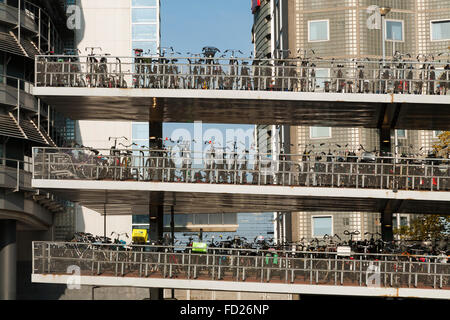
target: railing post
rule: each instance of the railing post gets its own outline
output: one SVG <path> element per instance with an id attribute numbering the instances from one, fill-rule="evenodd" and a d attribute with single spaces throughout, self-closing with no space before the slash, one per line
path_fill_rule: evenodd
<path id="1" fill-rule="evenodd" d="M 48 272 L 46 273 L 50 274 L 51 264 L 50 248 L 50 243 L 47 243 L 47 251 L 48 257 L 47 255 L 47 260 L 48 266 L 47 264 L 48 270 L 47 270 Z"/>
<path id="2" fill-rule="evenodd" d="M 188 261 L 188 279 L 190 279 L 191 271 L 191 250 L 189 250 Z"/>
<path id="3" fill-rule="evenodd" d="M 212 270 L 211 275 L 212 273 L 212 279 L 210 280 L 214 280 L 215 276 L 215 265 L 216 259 L 215 254 L 216 250 L 214 248 L 213 250 L 213 257 Z"/>

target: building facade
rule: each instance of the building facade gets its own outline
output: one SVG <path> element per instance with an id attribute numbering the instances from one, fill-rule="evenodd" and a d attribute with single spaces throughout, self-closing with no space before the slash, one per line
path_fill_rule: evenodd
<path id="1" fill-rule="evenodd" d="M 310 58 L 337 59 L 369 59 L 375 61 L 383 59 L 383 31 L 385 40 L 385 55 L 388 60 L 397 52 L 414 57 L 419 55 L 437 58 L 440 53 L 448 53 L 450 42 L 450 3 L 439 1 L 413 0 L 383 0 L 379 1 L 363 0 L 320 0 L 316 1 L 296 0 L 286 2 L 286 13 L 279 16 L 270 9 L 283 5 L 282 1 L 262 1 L 253 1 L 254 15 L 253 38 L 256 52 L 262 51 L 264 57 L 277 57 L 269 51 L 275 52 L 274 38 L 287 38 L 288 44 L 283 47 L 292 57 L 305 56 Z M 343 153 L 347 151 L 361 152 L 361 144 L 367 151 L 380 150 L 380 131 L 371 129 L 359 128 L 290 127 L 291 153 L 303 153 L 307 145 L 315 145 L 314 152 L 327 152 Z M 310 239 L 325 234 L 342 234 L 344 230 L 357 230 L 367 232 L 380 232 L 380 213 L 297 212 L 291 214 L 292 240 L 297 241 L 303 238 Z M 389 150 L 394 154 L 427 155 L 437 141 L 438 132 L 419 130 L 391 130 L 391 141 L 396 141 Z M 268 127 L 258 126 L 260 146 L 272 145 L 263 134 Z M 406 223 L 412 216 L 405 215 L 396 217 L 392 223 L 398 225 Z M 330 70 L 317 70 L 315 75 L 324 79 L 330 74 Z M 390 11 L 383 19 L 379 13 L 379 7 L 391 7 Z M 323 81 L 319 81 L 318 92 L 323 86 Z M 279 23 L 273 21 L 280 17 Z"/>
<path id="2" fill-rule="evenodd" d="M 79 9 L 79 27 L 75 29 L 75 46 L 83 56 L 93 53 L 100 55 L 109 54 L 113 56 L 124 57 L 134 56 L 134 49 L 142 49 L 144 55 L 154 55 L 158 52 L 160 45 L 160 0 L 102 0 L 96 1 L 78 0 L 74 3 Z M 76 121 L 76 137 L 79 144 L 96 148 L 109 149 L 115 145 L 119 148 L 131 145 L 132 142 L 148 146 L 149 137 L 148 124 L 144 124 L 146 131 L 142 131 L 142 124 L 125 121 Z M 103 235 L 105 221 L 107 237 L 113 232 L 121 233 L 127 233 L 131 238 L 133 218 L 129 216 L 107 216 L 106 219 L 99 213 L 84 207 L 76 206 L 77 217 L 76 222 L 77 231 L 89 232 L 95 235 Z M 123 64 L 121 68 L 132 68 L 132 64 Z M 126 79 L 127 82 L 133 79 Z"/>
<path id="3" fill-rule="evenodd" d="M 61 146 L 72 137 L 73 123 L 59 114 L 51 107 L 32 95 L 32 86 L 35 74 L 34 61 L 36 55 L 52 52 L 62 54 L 64 50 L 64 39 L 69 39 L 74 36 L 66 27 L 65 3 L 61 2 L 40 0 L 29 1 L 1 0 L 0 5 L 0 299 L 12 299 L 24 297 L 26 288 L 30 288 L 31 256 L 31 242 L 35 240 L 52 240 L 64 237 L 67 232 L 73 232 L 70 227 L 74 218 L 70 203 L 57 199 L 54 195 L 31 188 L 32 167 L 31 163 L 33 147 L 50 147 Z"/>

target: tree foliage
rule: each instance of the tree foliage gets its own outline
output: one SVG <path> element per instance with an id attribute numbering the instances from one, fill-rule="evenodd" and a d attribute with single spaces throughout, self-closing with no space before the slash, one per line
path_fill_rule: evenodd
<path id="1" fill-rule="evenodd" d="M 402 226 L 399 228 L 394 228 L 394 234 L 399 235 L 401 239 L 412 240 L 425 240 L 430 238 L 435 239 L 440 239 L 449 237 L 450 233 L 450 216 L 430 215 L 423 215 L 411 221 L 409 226 Z"/>
<path id="2" fill-rule="evenodd" d="M 434 150 L 438 156 L 443 156 L 444 158 L 448 158 L 450 153 L 450 131 L 442 131 L 438 136 L 439 142 L 432 146 Z"/>

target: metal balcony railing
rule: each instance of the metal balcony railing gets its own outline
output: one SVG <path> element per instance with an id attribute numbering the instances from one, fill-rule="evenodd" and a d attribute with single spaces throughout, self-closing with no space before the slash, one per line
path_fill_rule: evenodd
<path id="1" fill-rule="evenodd" d="M 36 146 L 33 150 L 33 179 L 141 181 L 224 184 L 257 185 L 277 185 L 288 186 L 362 188 L 407 190 L 450 191 L 450 159 L 427 158 L 379 157 L 369 153 L 356 156 L 285 154 L 274 160 L 270 154 L 253 153 L 226 153 L 212 152 L 200 153 L 188 151 L 177 152 L 166 150 L 140 149 L 127 150 L 109 149 L 97 150 L 89 149 L 40 148 Z"/>
<path id="2" fill-rule="evenodd" d="M 28 190 L 31 189 L 32 167 L 31 161 L 26 161 L 1 157 L 0 158 L 0 176 L 3 175 L 4 176 L 2 180 L 4 186 L 15 186 L 14 191 L 16 192 L 23 188 Z"/>
<path id="3" fill-rule="evenodd" d="M 363 93 L 437 95 L 450 95 L 450 65 L 448 61 L 433 61 L 423 62 L 411 60 L 394 60 L 385 62 L 364 60 L 282 59 L 220 58 L 178 57 L 117 57 L 106 55 L 100 56 L 91 55 L 86 57 L 78 56 L 38 56 L 35 61 L 36 65 L 35 83 L 36 87 L 78 87 L 101 88 L 141 88 L 229 90 L 316 92 Z"/>
<path id="4" fill-rule="evenodd" d="M 63 275 L 72 274 L 77 267 L 79 276 L 114 276 L 215 280 L 242 282 L 260 282 L 293 284 L 365 286 L 408 288 L 450 289 L 450 268 L 445 255 L 436 256 L 354 253 L 295 251 L 218 248 L 209 248 L 203 253 L 192 252 L 191 248 L 135 245 L 129 246 L 113 244 L 94 244 L 47 242 L 33 242 L 33 274 L 52 275 Z"/>

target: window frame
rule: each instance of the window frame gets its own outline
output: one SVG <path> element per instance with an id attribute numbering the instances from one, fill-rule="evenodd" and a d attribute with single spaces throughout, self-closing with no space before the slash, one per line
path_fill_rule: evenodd
<path id="1" fill-rule="evenodd" d="M 396 129 L 397 131 L 397 138 L 400 139 L 406 139 L 408 138 L 407 131 L 406 129 Z M 403 130 L 405 133 L 405 135 L 403 136 L 399 136 L 398 133 L 399 130 Z"/>
<path id="2" fill-rule="evenodd" d="M 310 136 L 309 134 L 310 139 L 318 140 L 321 139 L 331 139 L 332 137 L 332 127 L 327 127 L 315 126 L 311 126 L 310 129 Z M 312 130 L 314 127 L 329 128 L 329 136 L 325 137 L 313 137 L 312 134 Z"/>
<path id="3" fill-rule="evenodd" d="M 330 41 L 330 20 L 328 19 L 321 19 L 317 20 L 308 20 L 308 42 L 313 42 L 311 43 L 320 42 L 325 42 Z M 327 39 L 325 40 L 311 40 L 311 23 L 313 22 L 327 22 Z"/>
<path id="4" fill-rule="evenodd" d="M 312 215 L 311 218 L 311 233 L 312 237 L 323 237 L 323 235 L 315 235 L 314 232 L 314 219 L 317 218 L 331 218 L 331 233 L 328 235 L 331 236 L 334 234 L 334 220 L 333 215 Z"/>
<path id="5" fill-rule="evenodd" d="M 405 26 L 404 20 L 396 19 L 384 19 L 384 26 L 385 40 L 391 42 L 405 42 L 405 30 L 404 26 Z M 402 28 L 402 40 L 400 40 L 388 39 L 387 34 L 387 23 L 388 21 L 395 22 L 401 22 Z"/>
<path id="6" fill-rule="evenodd" d="M 439 139 L 439 135 L 442 134 L 443 130 L 432 130 L 433 134 L 432 133 L 433 139 Z M 436 132 L 439 132 L 437 135 Z"/>
<path id="7" fill-rule="evenodd" d="M 433 39 L 433 23 L 440 22 L 446 22 L 450 23 L 450 19 L 448 17 L 447 19 L 431 20 L 430 21 L 430 41 L 433 42 L 450 41 L 450 37 L 446 39 L 441 39 L 437 40 Z"/>

